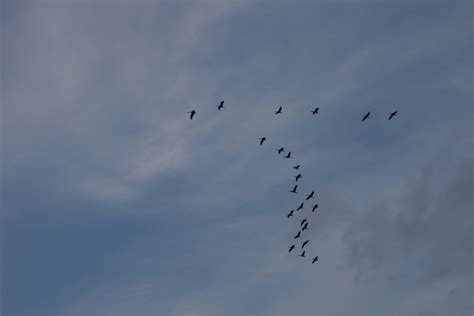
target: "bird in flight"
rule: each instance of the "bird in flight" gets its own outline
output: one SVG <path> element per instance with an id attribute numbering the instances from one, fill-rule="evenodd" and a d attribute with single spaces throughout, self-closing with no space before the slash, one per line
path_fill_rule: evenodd
<path id="1" fill-rule="evenodd" d="M 314 264 L 317 260 L 318 262 L 318 256 L 317 256 L 312 260 L 312 264 Z"/>
<path id="2" fill-rule="evenodd" d="M 302 220 L 301 219 L 300 226 L 303 226 L 306 221 L 307 223 L 307 218 L 306 218 Z"/>
<path id="3" fill-rule="evenodd" d="M 261 139 L 260 137 L 260 145 L 261 145 L 266 141 L 266 137 L 262 137 Z"/>
<path id="4" fill-rule="evenodd" d="M 320 107 L 316 108 L 312 111 L 312 113 L 313 115 L 318 114 L 319 108 Z"/>
<path id="5" fill-rule="evenodd" d="M 308 223 L 307 221 L 303 227 L 302 226 L 302 231 L 304 231 L 304 230 L 308 229 Z"/>
<path id="6" fill-rule="evenodd" d="M 294 169 L 299 170 L 301 166 L 299 165 L 297 165 L 293 167 Z"/>
<path id="7" fill-rule="evenodd" d="M 298 231 L 297 235 L 293 238 L 296 239 L 300 238 L 301 234 L 301 231 Z"/>
<path id="8" fill-rule="evenodd" d="M 300 202 L 302 203 L 298 206 L 297 211 L 298 211 L 304 208 L 304 202 Z"/>
<path id="9" fill-rule="evenodd" d="M 393 111 L 395 112 L 390 113 L 390 115 L 388 119 L 389 120 L 390 120 L 395 116 L 397 115 L 397 111 Z"/>
<path id="10" fill-rule="evenodd" d="M 315 191 L 312 191 L 308 196 L 307 194 L 306 200 L 308 200 L 312 198 L 313 198 Z"/>
<path id="11" fill-rule="evenodd" d="M 291 218 L 289 217 L 293 216 L 293 214 L 294 210 L 291 210 L 290 213 L 287 214 L 287 218 Z"/>
<path id="12" fill-rule="evenodd" d="M 303 175 L 299 174 L 295 176 L 296 181 L 297 181 L 301 178 L 303 177 L 301 176 Z"/>
<path id="13" fill-rule="evenodd" d="M 302 249 L 308 244 L 310 240 L 305 240 L 307 241 L 303 242 L 301 249 Z"/>
<path id="14" fill-rule="evenodd" d="M 284 147 L 282 147 L 278 149 L 278 154 L 280 154 L 284 151 Z"/>
<path id="15" fill-rule="evenodd" d="M 290 153 L 289 151 L 285 157 L 286 158 L 291 158 L 291 150 Z"/>
<path id="16" fill-rule="evenodd" d="M 302 257 L 305 257 L 305 251 L 304 251 L 298 256 Z"/>
<path id="17" fill-rule="evenodd" d="M 198 113 L 194 110 L 187 112 L 190 113 L 190 119 L 192 120 L 195 114 L 196 114 Z"/>
<path id="18" fill-rule="evenodd" d="M 224 108 L 224 101 L 222 100 L 219 105 L 217 105 L 218 110 L 220 110 Z"/>
<path id="19" fill-rule="evenodd" d="M 293 193 L 297 193 L 297 189 L 298 185 L 293 186 L 295 187 L 289 192 Z"/>
<path id="20" fill-rule="evenodd" d="M 370 113 L 371 112 L 367 112 L 367 113 L 362 119 L 362 121 L 364 121 L 369 117 Z"/>
<path id="21" fill-rule="evenodd" d="M 289 247 L 289 251 L 287 252 L 291 252 L 295 247 L 295 245 L 293 245 Z"/>
<path id="22" fill-rule="evenodd" d="M 320 206 L 317 204 L 315 204 L 312 209 L 312 213 L 313 212 Z"/>
<path id="23" fill-rule="evenodd" d="M 281 105 L 275 113 L 276 114 L 281 114 L 282 112 L 282 107 Z"/>

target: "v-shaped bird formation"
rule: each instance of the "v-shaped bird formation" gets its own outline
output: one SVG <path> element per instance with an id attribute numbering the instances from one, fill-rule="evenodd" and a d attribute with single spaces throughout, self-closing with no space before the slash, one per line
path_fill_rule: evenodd
<path id="1" fill-rule="evenodd" d="M 294 243 L 288 247 L 288 253 L 291 253 L 296 247 L 297 240 L 302 238 L 303 233 L 307 235 L 307 230 L 309 229 L 310 219 L 313 219 L 317 214 L 317 213 L 310 216 L 306 215 L 303 219 L 299 220 L 299 229 L 293 237 Z M 305 203 L 311 203 L 310 200 L 315 198 L 315 190 L 310 191 L 301 203 L 287 213 L 286 214 L 287 220 L 291 221 L 293 217 L 298 216 L 295 214 L 304 214 L 305 210 Z M 293 184 L 289 191 L 290 193 L 298 195 L 299 193 L 298 189 L 299 189 L 300 180 L 304 178 L 301 172 L 300 172 L 294 176 L 295 180 L 299 184 Z M 281 157 L 288 159 L 293 158 L 291 151 L 287 151 L 284 146 L 281 146 L 276 149 L 277 153 Z M 302 252 L 298 256 L 306 259 L 306 251 L 304 248 L 311 243 L 310 239 L 307 239 L 302 242 L 300 248 Z M 260 146 L 263 146 L 265 142 L 268 142 L 267 137 L 264 136 L 259 138 L 258 142 Z M 315 203 L 310 206 L 311 212 L 310 214 L 314 213 L 319 207 L 319 203 Z M 283 106 L 279 106 L 273 114 L 278 115 L 283 113 Z M 390 112 L 387 120 L 391 120 L 397 115 L 398 111 Z M 363 122 L 369 118 L 371 114 L 370 111 L 363 115 L 361 122 Z M 222 100 L 217 106 L 218 111 L 224 109 L 224 100 Z M 315 109 L 310 111 L 313 115 L 319 114 L 320 107 L 316 107 Z M 319 256 L 317 255 L 311 258 L 311 264 L 315 263 L 319 260 Z M 197 113 L 194 109 L 189 112 L 191 121 Z M 292 166 L 292 168 L 299 171 L 303 167 L 299 164 Z"/>

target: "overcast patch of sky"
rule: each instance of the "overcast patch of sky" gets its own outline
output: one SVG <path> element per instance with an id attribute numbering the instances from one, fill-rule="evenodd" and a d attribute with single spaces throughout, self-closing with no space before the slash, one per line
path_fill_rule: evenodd
<path id="1" fill-rule="evenodd" d="M 472 4 L 468 2 L 399 2 L 279 3 L 261 2 L 172 2 L 39 4 L 2 2 L 2 205 L 2 313 L 8 315 L 301 315 L 325 314 L 396 315 L 472 314 L 472 82 Z M 303 164 L 303 192 L 316 188 L 321 210 L 310 226 L 310 253 L 320 254 L 320 265 L 314 266 L 285 253 L 298 226 L 283 216 L 299 199 L 285 195 L 292 183 L 291 162 Z M 294 161 L 277 159 L 276 148 L 282 145 L 293 151 Z M 385 119 L 391 110 L 398 109 L 401 116 L 389 122 Z M 193 107 L 199 112 L 195 120 L 189 122 L 186 112 Z M 214 106 L 223 98 L 228 108 L 218 114 Z M 276 117 L 271 114 L 277 105 L 284 104 L 284 115 Z M 372 110 L 373 118 L 360 125 L 361 114 Z M 316 119 L 308 111 L 319 105 L 322 113 Z M 270 139 L 261 149 L 256 143 L 263 134 Z"/>

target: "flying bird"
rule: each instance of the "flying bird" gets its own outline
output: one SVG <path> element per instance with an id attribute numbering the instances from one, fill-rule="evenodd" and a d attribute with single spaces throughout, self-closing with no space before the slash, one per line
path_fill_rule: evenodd
<path id="1" fill-rule="evenodd" d="M 367 112 L 367 113 L 362 119 L 362 121 L 364 121 L 369 117 L 370 113 L 371 112 Z"/>
<path id="2" fill-rule="evenodd" d="M 260 145 L 261 145 L 266 141 L 266 137 L 262 137 L 261 139 L 260 137 Z"/>
<path id="3" fill-rule="evenodd" d="M 313 115 L 318 114 L 319 108 L 320 107 L 316 108 L 312 111 L 312 113 Z"/>
<path id="4" fill-rule="evenodd" d="M 304 208 L 303 205 L 304 207 L 304 202 L 300 202 L 302 203 L 298 206 L 297 211 L 298 211 Z"/>
<path id="5" fill-rule="evenodd" d="M 293 216 L 293 214 L 294 210 L 291 210 L 290 213 L 287 214 L 287 218 L 291 218 L 289 217 Z"/>
<path id="6" fill-rule="evenodd" d="M 390 120 L 395 116 L 397 115 L 397 111 L 393 111 L 395 112 L 390 113 L 390 115 L 388 119 L 389 120 Z"/>
<path id="7" fill-rule="evenodd" d="M 219 105 L 217 105 L 218 110 L 220 110 L 224 108 L 224 101 L 222 100 Z"/>
<path id="8" fill-rule="evenodd" d="M 306 200 L 308 200 L 312 198 L 313 198 L 315 191 L 312 191 L 308 196 L 307 194 Z"/>
<path id="9" fill-rule="evenodd" d="M 303 242 L 301 249 L 302 249 L 311 241 L 309 240 L 305 240 L 307 241 Z"/>
<path id="10" fill-rule="evenodd" d="M 304 231 L 304 230 L 308 229 L 308 223 L 307 221 L 303 227 L 302 226 L 302 231 Z"/>
<path id="11" fill-rule="evenodd" d="M 312 260 L 312 264 L 314 264 L 317 260 L 318 262 L 318 256 L 317 256 Z"/>
<path id="12" fill-rule="evenodd" d="M 305 251 L 304 251 L 298 256 L 302 257 L 305 257 Z"/>
<path id="13" fill-rule="evenodd" d="M 299 174 L 295 176 L 296 181 L 297 181 L 301 178 L 303 177 L 301 176 L 303 175 Z"/>
<path id="14" fill-rule="evenodd" d="M 291 150 L 290 153 L 289 151 L 285 157 L 286 158 L 291 158 Z"/>
<path id="15" fill-rule="evenodd" d="M 198 113 L 194 110 L 187 112 L 190 113 L 190 119 L 192 120 L 195 115 L 196 114 Z"/>
<path id="16" fill-rule="evenodd" d="M 317 204 L 315 204 L 312 209 L 312 213 L 313 212 L 320 206 Z"/>
<path id="17" fill-rule="evenodd" d="M 287 252 L 291 252 L 295 247 L 295 245 L 291 245 L 293 246 L 289 247 L 289 251 Z"/>
<path id="18" fill-rule="evenodd" d="M 282 107 L 281 105 L 275 113 L 276 114 L 281 114 L 282 112 Z"/>
<path id="19" fill-rule="evenodd" d="M 284 151 L 284 147 L 282 147 L 278 149 L 278 154 L 280 154 Z"/>
<path id="20" fill-rule="evenodd" d="M 297 235 L 293 238 L 296 239 L 300 238 L 301 234 L 301 231 L 298 231 Z"/>
<path id="21" fill-rule="evenodd" d="M 307 222 L 307 218 L 306 218 L 302 220 L 301 219 L 300 226 L 303 226 L 304 223 Z"/>
<path id="22" fill-rule="evenodd" d="M 295 187 L 289 192 L 293 193 L 297 193 L 297 190 L 296 192 L 298 185 L 293 186 Z"/>
<path id="23" fill-rule="evenodd" d="M 294 169 L 299 170 L 301 166 L 299 165 L 297 165 L 293 167 Z"/>

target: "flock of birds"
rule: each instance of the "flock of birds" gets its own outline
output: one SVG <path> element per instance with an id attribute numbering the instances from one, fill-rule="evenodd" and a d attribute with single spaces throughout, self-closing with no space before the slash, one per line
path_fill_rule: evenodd
<path id="1" fill-rule="evenodd" d="M 309 203 L 310 200 L 314 198 L 315 192 L 314 190 L 307 194 L 305 200 L 298 205 L 298 206 L 291 210 L 286 215 L 287 219 L 294 217 L 294 213 L 304 210 L 305 203 Z M 303 232 L 307 230 L 310 222 L 306 216 L 305 218 L 301 219 L 299 225 L 299 230 L 293 238 L 295 241 L 302 238 Z M 299 173 L 294 176 L 296 184 L 293 187 L 289 192 L 293 194 L 298 194 L 298 181 L 304 177 Z M 305 248 L 310 242 L 309 238 L 301 243 L 300 251 L 299 257 L 306 257 L 306 252 Z M 283 114 L 283 107 L 279 106 L 277 110 L 273 113 L 276 115 Z M 267 137 L 261 137 L 259 140 L 260 147 L 267 141 Z M 319 208 L 319 204 L 315 203 L 311 208 L 312 214 Z M 284 146 L 277 149 L 278 155 L 284 154 L 285 150 Z M 217 107 L 218 111 L 224 109 L 224 101 L 221 101 Z M 388 120 L 390 120 L 397 115 L 397 111 L 389 113 Z M 288 252 L 290 253 L 297 247 L 296 243 L 294 243 L 289 247 Z M 283 157 L 287 159 L 292 158 L 292 152 L 288 151 Z M 191 121 L 197 113 L 195 110 L 187 112 L 190 114 Z M 371 112 L 367 112 L 362 118 L 362 122 L 369 118 Z M 314 115 L 319 114 L 319 107 L 318 107 L 310 112 Z M 293 166 L 293 169 L 300 170 L 301 166 L 300 164 Z M 312 264 L 318 261 L 319 257 L 315 256 L 312 260 Z"/>

